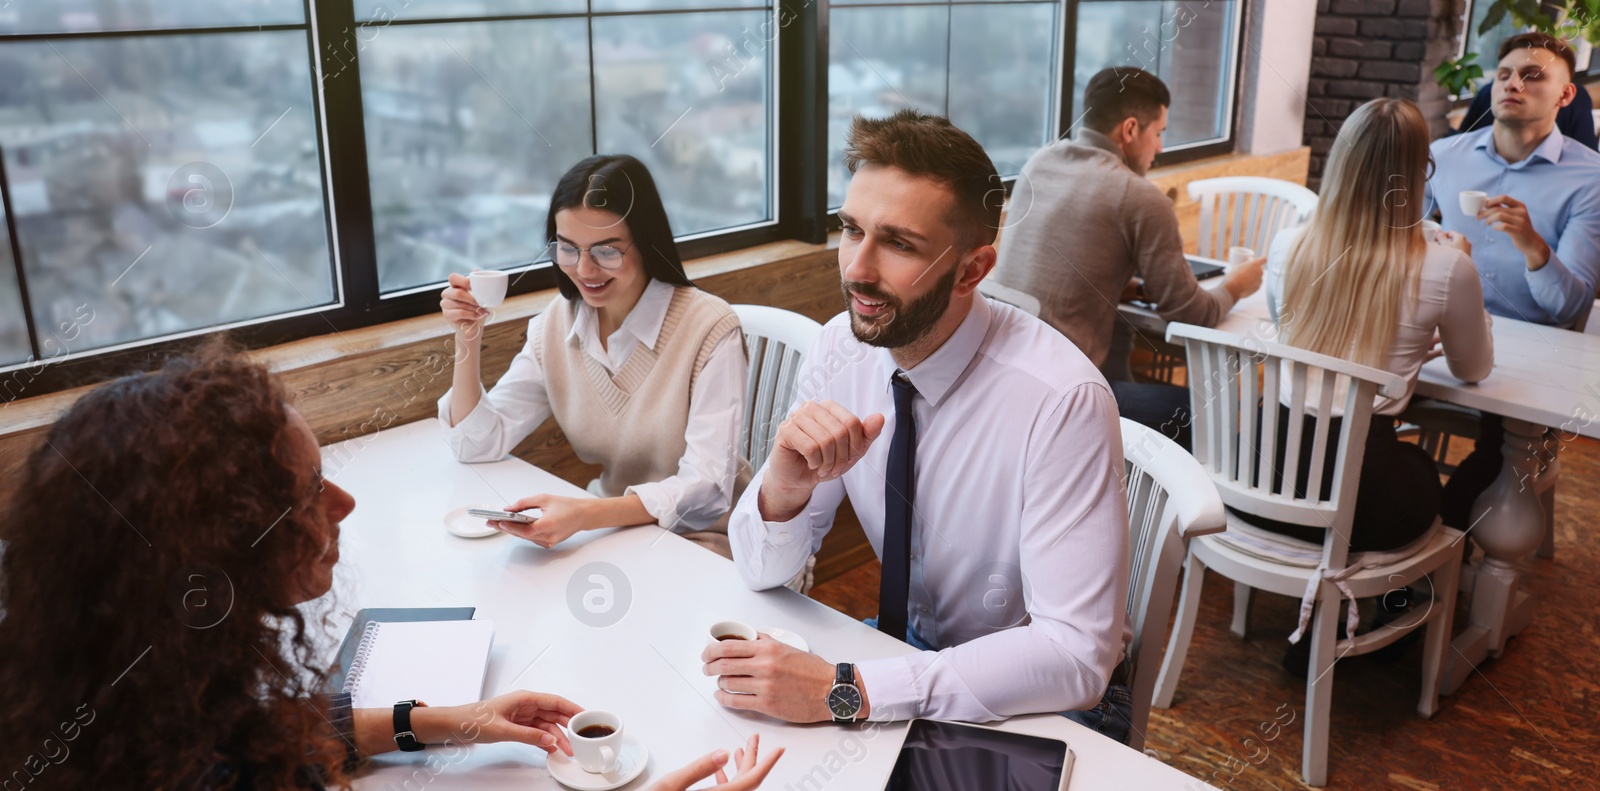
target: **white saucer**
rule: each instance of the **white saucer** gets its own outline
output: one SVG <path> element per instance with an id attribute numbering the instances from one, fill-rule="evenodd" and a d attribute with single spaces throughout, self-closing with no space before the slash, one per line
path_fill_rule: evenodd
<path id="1" fill-rule="evenodd" d="M 469 507 L 462 507 L 453 510 L 446 514 L 443 521 L 447 531 L 454 535 L 465 538 L 481 538 L 501 534 L 501 532 L 488 524 L 487 520 L 468 515 Z"/>
<path id="2" fill-rule="evenodd" d="M 617 788 L 633 780 L 642 774 L 649 761 L 648 749 L 635 734 L 624 732 L 617 771 L 605 773 L 590 773 L 583 770 L 574 759 L 559 751 L 548 755 L 547 767 L 551 775 L 564 786 L 582 791 L 606 791 Z"/>
<path id="3" fill-rule="evenodd" d="M 808 643 L 803 637 L 792 631 L 780 628 L 757 628 L 758 632 L 767 634 L 774 639 L 798 650 L 809 653 L 810 651 Z"/>

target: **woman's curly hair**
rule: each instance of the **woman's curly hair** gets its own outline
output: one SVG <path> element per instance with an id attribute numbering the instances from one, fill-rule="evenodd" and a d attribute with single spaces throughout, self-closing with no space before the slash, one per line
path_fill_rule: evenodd
<path id="1" fill-rule="evenodd" d="M 156 372 L 123 377 L 87 393 L 56 422 L 29 461 L 0 524 L 0 779 L 28 788 L 228 789 L 241 781 L 264 790 L 343 782 L 344 744 L 326 721 L 327 702 L 312 635 L 297 603 L 307 571 L 325 551 L 311 505 L 321 487 L 316 471 L 296 461 L 286 393 L 265 370 L 221 343 L 212 343 Z"/>

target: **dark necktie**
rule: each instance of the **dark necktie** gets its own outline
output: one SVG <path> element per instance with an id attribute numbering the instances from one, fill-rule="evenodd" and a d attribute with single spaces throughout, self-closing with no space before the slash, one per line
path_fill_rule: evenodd
<path id="1" fill-rule="evenodd" d="M 891 380 L 895 403 L 895 426 L 886 467 L 885 514 L 878 628 L 883 632 L 903 641 L 907 636 L 908 596 L 910 569 L 910 551 L 915 481 L 916 430 L 912 408 L 916 388 L 898 371 Z"/>

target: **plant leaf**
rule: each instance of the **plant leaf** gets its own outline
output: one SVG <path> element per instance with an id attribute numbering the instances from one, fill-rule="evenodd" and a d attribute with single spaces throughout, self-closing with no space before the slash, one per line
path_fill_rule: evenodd
<path id="1" fill-rule="evenodd" d="M 1507 4 L 1511 0 L 1495 0 L 1486 12 L 1477 32 L 1481 35 L 1486 35 L 1504 19 L 1508 9 Z"/>

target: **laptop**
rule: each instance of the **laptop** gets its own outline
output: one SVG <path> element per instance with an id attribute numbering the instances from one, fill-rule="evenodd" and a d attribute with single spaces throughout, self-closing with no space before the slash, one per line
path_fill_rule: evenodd
<path id="1" fill-rule="evenodd" d="M 1189 264 L 1194 275 L 1197 280 L 1203 280 L 1222 275 L 1227 264 L 1223 261 L 1186 254 L 1185 257 Z"/>

